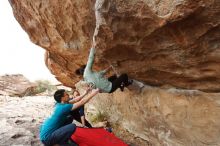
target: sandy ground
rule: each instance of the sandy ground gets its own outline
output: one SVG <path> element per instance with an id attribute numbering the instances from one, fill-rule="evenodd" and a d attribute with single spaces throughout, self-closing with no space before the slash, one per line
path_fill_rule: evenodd
<path id="1" fill-rule="evenodd" d="M 18 97 L 14 97 L 0 96 L 0 146 L 43 146 L 39 139 L 39 128 L 42 123 L 51 113 L 55 104 L 53 97 L 41 96 L 29 96 L 20 98 Z M 114 131 L 118 131 L 116 135 L 121 138 L 131 146 L 140 146 L 151 145 L 140 140 L 133 135 L 124 130 L 119 127 L 113 127 Z M 99 122 L 95 127 L 99 127 L 100 123 Z"/>
<path id="2" fill-rule="evenodd" d="M 0 146 L 42 146 L 42 145 L 39 140 L 39 127 L 43 120 L 47 117 L 48 117 L 51 112 L 54 105 L 54 101 L 52 97 L 39 96 L 25 97 L 21 98 L 17 97 L 12 97 L 0 96 L 0 128 L 1 126 L 0 133 Z"/>

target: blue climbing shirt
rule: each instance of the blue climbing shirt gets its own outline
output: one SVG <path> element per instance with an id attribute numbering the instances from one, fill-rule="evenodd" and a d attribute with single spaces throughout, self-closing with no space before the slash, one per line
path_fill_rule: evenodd
<path id="1" fill-rule="evenodd" d="M 66 104 L 60 103 L 56 103 L 53 114 L 48 118 L 45 120 L 41 126 L 40 131 L 40 140 L 43 141 L 41 140 L 46 140 L 50 134 L 51 134 L 56 130 L 65 125 L 65 120 L 66 122 L 67 117 L 73 106 L 73 104 Z"/>

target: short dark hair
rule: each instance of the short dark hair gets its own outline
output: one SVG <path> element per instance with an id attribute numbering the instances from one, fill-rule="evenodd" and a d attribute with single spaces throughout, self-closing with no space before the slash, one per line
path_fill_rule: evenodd
<path id="1" fill-rule="evenodd" d="M 54 98 L 59 104 L 61 101 L 61 99 L 64 95 L 65 90 L 64 89 L 61 89 L 57 90 L 54 94 Z"/>
<path id="2" fill-rule="evenodd" d="M 83 75 L 84 73 L 84 71 L 86 67 L 86 65 L 82 65 L 82 66 L 74 72 L 78 75 Z"/>

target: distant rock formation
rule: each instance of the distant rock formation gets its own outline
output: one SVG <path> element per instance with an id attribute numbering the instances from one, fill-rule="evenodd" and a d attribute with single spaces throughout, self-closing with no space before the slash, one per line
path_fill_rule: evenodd
<path id="1" fill-rule="evenodd" d="M 25 77 L 21 74 L 15 74 L 11 75 L 6 75 L 0 76 L 0 95 L 14 96 L 18 96 L 21 97 L 27 95 L 31 95 L 36 85 L 37 84 L 32 83 Z"/>

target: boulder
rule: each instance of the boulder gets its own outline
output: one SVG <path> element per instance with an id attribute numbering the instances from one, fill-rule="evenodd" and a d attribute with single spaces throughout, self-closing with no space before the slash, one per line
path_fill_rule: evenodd
<path id="1" fill-rule="evenodd" d="M 114 0 L 93 0 L 75 1 L 55 0 L 21 1 L 9 0 L 13 9 L 15 17 L 22 27 L 28 34 L 32 42 L 40 46 L 46 50 L 46 63 L 51 72 L 56 76 L 56 78 L 67 86 L 72 87 L 80 79 L 75 74 L 75 69 L 86 63 L 88 53 L 92 43 L 96 46 L 97 53 L 96 58 L 95 69 L 102 69 L 110 65 L 114 66 L 116 71 L 120 73 L 128 73 L 130 77 L 148 84 L 167 88 L 174 87 L 188 89 L 195 89 L 212 92 L 216 92 L 220 91 L 220 81 L 219 77 L 220 71 L 219 67 L 220 57 L 218 51 L 220 47 L 220 14 L 220 2 L 217 0 L 167 0 L 160 1 L 150 0 L 134 0 L 130 1 Z"/>
<path id="2" fill-rule="evenodd" d="M 125 133 L 124 140 L 129 141 L 129 138 L 134 141 L 130 143 L 135 146 L 160 145 L 169 145 L 173 146 L 186 145 L 220 145 L 219 136 L 220 127 L 219 102 L 218 98 L 220 89 L 220 56 L 219 52 L 220 46 L 220 0 L 132 0 L 128 1 L 120 0 L 85 0 L 81 1 L 59 0 L 25 0 L 19 1 L 13 0 L 9 0 L 15 17 L 22 27 L 28 34 L 32 42 L 40 46 L 46 50 L 45 59 L 46 64 L 52 74 L 54 74 L 58 80 L 66 86 L 73 88 L 80 79 L 74 72 L 77 68 L 86 63 L 90 48 L 93 44 L 96 49 L 96 54 L 94 70 L 100 70 L 112 65 L 115 69 L 110 73 L 127 73 L 132 78 L 140 82 L 144 83 L 136 93 L 129 90 L 112 94 L 100 94 L 89 103 L 88 109 L 104 113 L 110 122 L 116 125 L 118 134 L 123 131 L 129 131 L 134 137 L 126 137 Z"/>
<path id="3" fill-rule="evenodd" d="M 15 96 L 19 96 L 21 97 L 27 95 L 31 95 L 31 94 L 34 89 L 36 85 L 33 83 L 32 83 L 25 77 L 21 74 L 14 74 L 10 75 L 6 74 L 7 75 L 0 76 L 0 95 Z"/>

